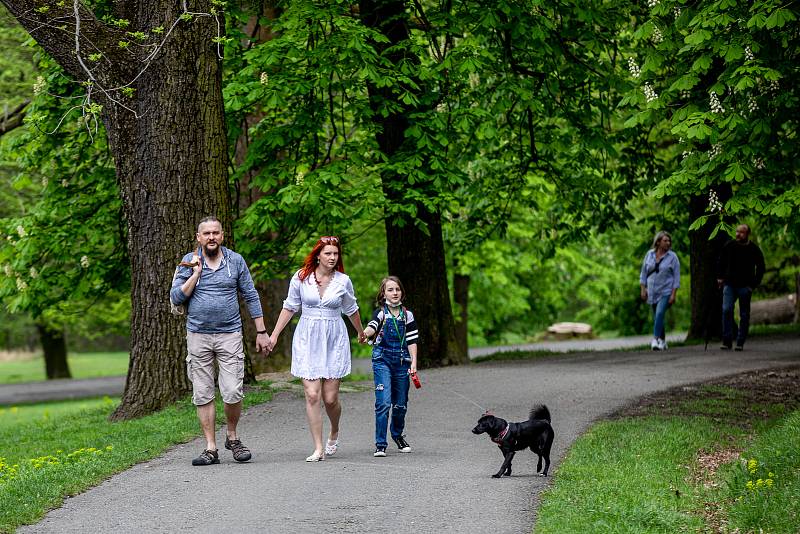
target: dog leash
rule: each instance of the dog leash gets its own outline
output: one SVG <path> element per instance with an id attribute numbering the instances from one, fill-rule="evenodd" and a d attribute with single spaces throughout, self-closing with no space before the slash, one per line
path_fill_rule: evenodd
<path id="1" fill-rule="evenodd" d="M 461 394 L 454 390 L 450 389 L 447 390 L 469 402 L 477 407 L 485 413 L 488 411 L 483 407 L 471 399 Z"/>

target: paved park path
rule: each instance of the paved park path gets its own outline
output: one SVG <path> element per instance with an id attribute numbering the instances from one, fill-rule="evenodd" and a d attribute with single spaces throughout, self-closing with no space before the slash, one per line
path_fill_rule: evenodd
<path id="1" fill-rule="evenodd" d="M 252 463 L 235 464 L 228 451 L 221 451 L 222 465 L 192 468 L 190 461 L 204 446 L 199 440 L 173 448 L 163 456 L 115 476 L 99 486 L 66 501 L 62 507 L 49 513 L 40 524 L 22 528 L 19 532 L 210 532 L 386 532 L 407 534 L 437 532 L 530 533 L 534 522 L 540 494 L 553 479 L 535 476 L 535 455 L 522 451 L 515 460 L 512 478 L 490 479 L 502 460 L 496 446 L 485 437 L 469 433 L 482 411 L 475 403 L 511 420 L 523 420 L 532 404 L 544 401 L 550 408 L 556 433 L 551 474 L 558 477 L 558 464 L 573 441 L 597 419 L 642 395 L 674 386 L 751 370 L 800 364 L 800 338 L 754 339 L 744 352 L 721 351 L 715 346 L 704 351 L 702 346 L 680 347 L 664 352 L 638 351 L 571 354 L 536 360 L 485 363 L 422 372 L 423 389 L 411 392 L 407 437 L 415 451 L 409 455 L 391 452 L 387 458 L 373 458 L 373 391 L 343 394 L 344 411 L 339 454 L 321 463 L 309 464 L 302 461 L 311 450 L 301 398 L 294 392 L 279 393 L 270 403 L 250 409 L 240 422 L 240 435 L 255 454 Z"/>

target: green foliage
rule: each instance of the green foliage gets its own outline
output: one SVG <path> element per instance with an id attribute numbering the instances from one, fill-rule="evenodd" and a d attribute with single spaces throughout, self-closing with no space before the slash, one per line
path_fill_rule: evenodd
<path id="1" fill-rule="evenodd" d="M 0 267 L 0 297 L 9 311 L 26 311 L 37 317 L 47 314 L 51 324 L 62 325 L 72 320 L 113 289 L 124 295 L 130 279 L 126 266 L 125 233 L 113 164 L 103 133 L 92 114 L 81 115 L 68 97 L 75 88 L 49 60 L 42 58 L 41 69 L 45 82 L 59 98 L 41 92 L 28 108 L 28 126 L 0 139 L 0 161 L 17 171 L 11 183 L 13 190 L 4 193 L 15 199 L 0 220 Z"/>
<path id="2" fill-rule="evenodd" d="M 735 195 L 722 206 L 709 205 L 707 218 L 722 225 L 725 216 L 760 215 L 769 219 L 791 221 L 800 206 L 800 185 L 797 159 L 793 156 L 797 151 L 798 96 L 795 90 L 798 80 L 798 6 L 767 0 L 744 3 L 707 0 L 687 5 L 677 2 L 654 2 L 654 8 L 636 17 L 629 59 L 633 83 L 651 92 L 644 100 L 640 93 L 631 94 L 620 103 L 632 113 L 626 125 L 654 129 L 650 142 L 660 144 L 666 175 L 656 189 L 657 196 L 711 195 L 721 184 L 731 184 Z M 644 105 L 648 112 L 637 111 Z"/>
<path id="3" fill-rule="evenodd" d="M 0 112 L 5 114 L 16 106 L 23 102 L 25 98 L 30 98 L 37 73 L 33 59 L 34 51 L 27 33 L 13 21 L 4 6 L 0 5 L 0 49 L 4 51 L 0 57 L 0 106 L 8 107 Z"/>

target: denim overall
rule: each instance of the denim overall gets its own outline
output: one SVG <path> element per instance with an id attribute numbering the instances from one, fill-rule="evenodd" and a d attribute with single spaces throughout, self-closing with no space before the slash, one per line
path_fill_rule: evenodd
<path id="1" fill-rule="evenodd" d="M 375 420 L 376 424 L 375 439 L 376 447 L 387 447 L 386 431 L 391 409 L 391 435 L 394 439 L 403 435 L 410 382 L 409 371 L 411 359 L 405 339 L 406 323 L 405 311 L 401 312 L 399 317 L 393 319 L 387 307 L 384 307 L 384 318 L 380 340 L 373 348 L 372 361 L 375 389 Z"/>

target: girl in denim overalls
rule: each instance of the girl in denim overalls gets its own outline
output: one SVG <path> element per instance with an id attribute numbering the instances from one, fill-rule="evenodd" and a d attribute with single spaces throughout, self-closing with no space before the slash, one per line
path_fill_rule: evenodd
<path id="1" fill-rule="evenodd" d="M 401 305 L 405 290 L 396 276 L 388 276 L 382 280 L 376 300 L 379 305 L 364 331 L 366 337 L 373 338 L 372 362 L 375 387 L 375 411 L 376 423 L 375 442 L 376 448 L 374 457 L 385 457 L 387 444 L 386 434 L 390 411 L 391 415 L 390 433 L 400 452 L 408 453 L 412 450 L 403 435 L 410 383 L 409 374 L 416 372 L 418 331 L 412 312 Z"/>

